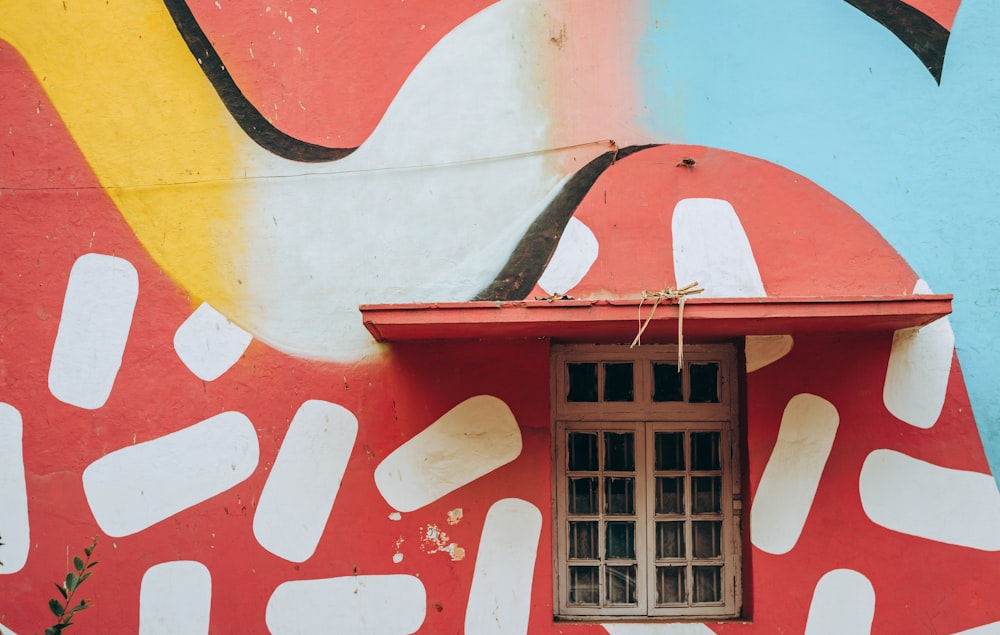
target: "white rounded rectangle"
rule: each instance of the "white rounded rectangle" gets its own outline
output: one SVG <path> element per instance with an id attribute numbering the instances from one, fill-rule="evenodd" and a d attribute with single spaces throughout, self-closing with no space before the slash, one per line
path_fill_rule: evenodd
<path id="1" fill-rule="evenodd" d="M 531 591 L 536 556 L 542 521 L 541 513 L 535 506 L 524 500 L 512 498 L 496 501 L 488 511 L 480 542 L 465 620 L 465 632 L 480 635 L 523 635 L 527 633 L 531 604 Z"/>
<path id="2" fill-rule="evenodd" d="M 192 373 L 206 381 L 212 381 L 218 378 L 236 363 L 247 349 L 252 340 L 252 335 L 233 323 L 204 301 L 186 321 L 176 330 L 173 341 L 174 348 L 179 357 Z"/>
<path id="3" fill-rule="evenodd" d="M 49 369 L 48 382 L 50 393 L 62 402 L 82 408 L 93 409 L 100 408 L 107 401 L 120 368 L 138 294 L 138 275 L 132 264 L 121 258 L 93 253 L 81 256 L 74 264 L 70 273 Z"/>
<path id="4" fill-rule="evenodd" d="M 0 551 L 0 574 L 10 574 L 21 570 L 26 562 L 30 546 L 30 538 L 26 482 L 24 470 L 22 435 L 23 431 L 22 417 L 17 409 L 7 403 L 0 403 L 0 534 L 3 540 L 3 547 Z"/>
<path id="5" fill-rule="evenodd" d="M 673 255 L 676 283 L 679 287 L 697 281 L 704 289 L 703 297 L 763 297 L 766 293 L 751 246 L 736 211 L 728 201 L 709 198 L 689 198 L 679 201 L 675 206 L 672 219 Z"/>
<path id="6" fill-rule="evenodd" d="M 272 635 L 301 635 L 305 633 L 321 633 L 361 635 L 408 635 L 417 631 L 423 623 L 426 615 L 426 592 L 419 578 L 407 575 L 360 575 L 325 579 L 290 581 L 278 586 L 269 599 L 265 616 L 266 625 Z"/>
<path id="7" fill-rule="evenodd" d="M 817 583 L 811 602 L 804 635 L 870 635 L 874 615 L 876 598 L 874 589 L 870 581 L 864 575 L 849 569 L 837 569 L 827 572 Z"/>
<path id="8" fill-rule="evenodd" d="M 815 395 L 804 393 L 790 399 L 784 411 L 776 443 L 762 475 L 751 508 L 751 540 L 754 546 L 768 553 L 783 554 L 792 549 L 798 540 L 809 512 L 839 426 L 839 413 L 829 401 Z"/>
<path id="9" fill-rule="evenodd" d="M 224 491 L 246 479 L 256 468 L 259 456 L 258 440 L 253 426 L 246 416 L 238 412 L 224 412 L 182 430 L 110 453 L 88 466 L 83 472 L 83 484 L 88 503 L 102 531 L 114 537 L 135 533 Z"/>
<path id="10" fill-rule="evenodd" d="M 463 401 L 394 451 L 379 464 L 375 471 L 375 482 L 381 494 L 392 507 L 403 512 L 409 512 L 424 506 L 492 471 L 514 460 L 521 453 L 522 441 L 519 427 L 509 407 L 500 399 L 487 395 L 479 395 Z"/>
<path id="11" fill-rule="evenodd" d="M 294 562 L 303 562 L 313 554 L 325 528 L 353 448 L 358 428 L 357 418 L 342 406 L 323 401 L 311 400 L 305 402 L 297 411 L 290 425 L 264 487 L 254 516 L 253 527 L 254 535 L 263 547 L 278 556 Z"/>
<path id="12" fill-rule="evenodd" d="M 891 530 L 939 542 L 988 551 L 1000 551 L 1000 493 L 993 477 L 988 474 L 941 467 L 892 450 L 880 449 L 869 454 L 864 463 L 859 480 L 859 487 L 863 509 L 872 522 Z"/>
<path id="13" fill-rule="evenodd" d="M 195 561 L 174 561 L 159 564 L 149 568 L 142 577 L 140 592 L 140 606 L 139 635 L 208 635 L 212 593 L 210 571 L 202 564 Z"/>

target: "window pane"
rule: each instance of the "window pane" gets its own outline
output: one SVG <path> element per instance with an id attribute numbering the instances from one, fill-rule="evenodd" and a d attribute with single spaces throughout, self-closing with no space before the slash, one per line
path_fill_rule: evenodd
<path id="1" fill-rule="evenodd" d="M 636 604 L 636 565 L 614 566 L 608 565 L 606 569 L 607 573 L 606 583 L 607 597 L 607 604 Z"/>
<path id="2" fill-rule="evenodd" d="M 634 504 L 634 478 L 630 477 L 605 477 L 605 514 L 612 515 L 633 515 L 635 507 Z"/>
<path id="3" fill-rule="evenodd" d="M 655 469 L 659 471 L 676 470 L 685 470 L 683 437 L 683 433 L 679 432 L 673 432 L 669 433 L 657 432 L 655 435 Z"/>
<path id="4" fill-rule="evenodd" d="M 721 509 L 721 490 L 722 486 L 720 477 L 692 477 L 693 514 L 708 513 L 719 513 Z"/>
<path id="5" fill-rule="evenodd" d="M 681 558 L 685 558 L 684 522 L 656 522 L 656 559 Z"/>
<path id="6" fill-rule="evenodd" d="M 570 522 L 568 532 L 569 552 L 568 557 L 571 559 L 597 559 L 600 557 L 598 551 L 598 521 L 584 521 L 582 522 Z"/>
<path id="7" fill-rule="evenodd" d="M 598 512 L 598 490 L 597 477 L 584 477 L 580 478 L 568 478 L 568 510 L 570 514 L 584 515 L 596 515 Z"/>
<path id="8" fill-rule="evenodd" d="M 657 598 L 656 602 L 658 605 L 669 604 L 686 604 L 686 567 L 681 566 L 679 567 L 657 567 L 656 574 Z"/>
<path id="9" fill-rule="evenodd" d="M 569 567 L 569 574 L 568 597 L 569 604 L 578 605 L 598 605 L 600 600 L 599 579 L 600 567 Z"/>
<path id="10" fill-rule="evenodd" d="M 568 436 L 568 471 L 598 471 L 597 450 L 597 433 L 570 432 Z"/>
<path id="11" fill-rule="evenodd" d="M 605 557 L 608 559 L 635 559 L 635 524 L 632 522 L 614 521 L 616 522 L 607 522 L 605 526 L 606 538 L 606 550 Z"/>
<path id="12" fill-rule="evenodd" d="M 653 398 L 653 402 L 672 402 L 683 401 L 683 395 L 682 374 L 678 371 L 678 367 L 676 363 L 653 363 L 653 379 L 654 383 Z"/>
<path id="13" fill-rule="evenodd" d="M 569 383 L 569 391 L 566 400 L 570 402 L 597 402 L 597 363 L 567 363 Z"/>
<path id="14" fill-rule="evenodd" d="M 698 566 L 693 566 L 693 603 L 709 603 L 720 602 L 722 599 L 722 567 Z"/>
<path id="15" fill-rule="evenodd" d="M 605 378 L 604 389 L 604 401 L 625 402 L 629 402 L 633 401 L 633 364 L 630 362 L 622 363 L 604 363 Z"/>
<path id="16" fill-rule="evenodd" d="M 721 547 L 722 521 L 694 521 L 692 524 L 693 546 L 693 558 L 715 558 L 722 556 Z"/>
<path id="17" fill-rule="evenodd" d="M 634 453 L 634 433 L 630 432 L 619 433 L 613 432 L 604 432 L 605 450 L 605 471 L 622 471 L 631 472 L 635 470 Z"/>
<path id="18" fill-rule="evenodd" d="M 691 387 L 690 403 L 719 403 L 718 385 L 719 363 L 714 361 L 707 363 L 690 363 L 689 368 Z"/>
<path id="19" fill-rule="evenodd" d="M 691 432 L 691 458 L 692 470 L 717 470 L 721 469 L 719 450 L 720 432 Z"/>
<path id="20" fill-rule="evenodd" d="M 656 477 L 656 498 L 655 502 L 657 514 L 684 514 L 684 477 Z"/>

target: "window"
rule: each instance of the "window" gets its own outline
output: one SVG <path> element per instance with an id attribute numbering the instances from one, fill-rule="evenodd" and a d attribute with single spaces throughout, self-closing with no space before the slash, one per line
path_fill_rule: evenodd
<path id="1" fill-rule="evenodd" d="M 552 355 L 555 465 L 555 610 L 557 617 L 574 619 L 653 618 L 722 618 L 739 616 L 741 608 L 741 510 L 736 406 L 735 349 L 732 345 L 688 346 L 679 369 L 676 346 L 554 346 Z"/>

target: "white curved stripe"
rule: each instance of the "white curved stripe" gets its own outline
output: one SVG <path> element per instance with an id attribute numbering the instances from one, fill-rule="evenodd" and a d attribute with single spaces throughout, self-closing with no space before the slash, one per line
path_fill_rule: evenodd
<path id="1" fill-rule="evenodd" d="M 262 340 L 286 352 L 316 358 L 346 360 L 374 352 L 374 342 L 357 317 L 357 304 L 429 301 L 469 301 L 494 280 L 525 233 L 576 171 L 616 146 L 593 135 L 573 141 L 563 149 L 552 149 L 553 127 L 547 89 L 530 69 L 546 68 L 548 57 L 562 55 L 550 42 L 546 7 L 536 0 L 511 0 L 491 5 L 449 32 L 428 52 L 400 88 L 375 130 L 356 152 L 334 163 L 311 166 L 247 147 L 253 156 L 238 168 L 241 176 L 268 177 L 240 182 L 247 203 L 240 234 L 247 239 L 246 256 L 232 276 L 243 281 L 234 299 L 241 303 L 233 317 Z"/>
<path id="2" fill-rule="evenodd" d="M 223 374 L 239 360 L 253 339 L 251 335 L 231 322 L 207 303 L 202 303 L 196 310 L 176 331 L 173 342 L 175 350 L 182 361 L 197 377 L 206 381 L 213 381 Z"/>
<path id="3" fill-rule="evenodd" d="M 819 580 L 813 595 L 804 635 L 870 635 L 875 606 L 875 593 L 872 584 L 864 575 L 850 569 L 837 569 L 827 573 Z"/>
<path id="4" fill-rule="evenodd" d="M 122 258 L 91 253 L 78 258 L 71 269 L 48 374 L 48 384 L 51 394 L 62 402 L 82 408 L 94 409 L 102 407 L 108 398 L 120 367 L 138 294 L 138 275 L 132 264 Z"/>
<path id="5" fill-rule="evenodd" d="M 689 198 L 679 201 L 675 206 L 672 219 L 673 255 L 676 282 L 679 287 L 697 281 L 704 290 L 700 297 L 760 297 L 766 294 L 750 244 L 736 211 L 728 201 L 708 198 Z"/>
<path id="6" fill-rule="evenodd" d="M 988 551 L 1000 551 L 1000 497 L 995 480 L 988 474 L 941 467 L 892 450 L 880 449 L 869 454 L 864 463 L 859 480 L 861 500 L 865 512 L 873 522 L 891 530 L 940 542 Z"/>
<path id="7" fill-rule="evenodd" d="M 714 631 L 704 624 L 694 623 L 652 624 L 630 623 L 606 623 L 602 625 L 610 635 L 715 635 Z"/>
<path id="8" fill-rule="evenodd" d="M 202 563 L 194 561 L 173 561 L 151 566 L 144 574 L 141 582 L 140 599 L 139 635 L 200 635 L 209 633 L 212 592 L 210 572 Z"/>
<path id="9" fill-rule="evenodd" d="M 313 555 L 325 528 L 353 448 L 358 428 L 357 418 L 342 406 L 323 401 L 311 400 L 304 403 L 295 414 L 264 487 L 254 516 L 253 529 L 255 537 L 264 548 L 278 556 L 294 562 L 303 562 Z"/>
<path id="10" fill-rule="evenodd" d="M 268 602 L 265 619 L 271 635 L 300 635 L 304 633 L 339 633 L 357 635 L 405 635 L 416 632 L 424 622 L 426 611 L 426 592 L 419 578 L 407 575 L 361 575 L 356 576 L 285 582 L 276 588 Z"/>
<path id="11" fill-rule="evenodd" d="M 828 401 L 815 395 L 803 393 L 795 396 L 788 402 L 784 411 L 776 443 L 759 483 L 751 510 L 751 541 L 758 548 L 771 554 L 783 554 L 792 549 L 798 540 L 812 505 L 819 482 L 829 456 L 839 424 L 839 415 L 836 408 Z"/>
<path id="12" fill-rule="evenodd" d="M 83 472 L 83 484 L 88 503 L 101 529 L 110 536 L 124 536 L 140 531 L 183 510 L 206 500 L 245 480 L 255 470 L 259 456 L 258 440 L 252 424 L 242 413 L 224 412 L 180 431 L 110 453 L 88 466 Z"/>
<path id="13" fill-rule="evenodd" d="M 522 441 L 519 426 L 508 406 L 500 399 L 487 395 L 480 395 L 461 402 L 428 427 L 398 448 L 382 461 L 375 470 L 375 482 L 381 494 L 392 507 L 403 512 L 409 512 L 424 506 L 494 470 L 514 460 L 521 453 Z"/>
<path id="14" fill-rule="evenodd" d="M 538 285 L 549 294 L 566 294 L 582 280 L 598 257 L 599 247 L 598 242 L 592 231 L 583 223 L 575 218 L 571 218 L 546 268 L 538 280 Z"/>
<path id="15" fill-rule="evenodd" d="M 792 335 L 766 335 L 764 336 L 746 336 L 745 341 L 745 350 L 746 368 L 748 373 L 753 372 L 776 361 L 791 352 L 794 342 Z"/>
<path id="16" fill-rule="evenodd" d="M 26 481 L 24 468 L 22 436 L 23 432 L 23 423 L 19 410 L 8 404 L 0 402 L 0 535 L 4 543 L 0 553 L 0 574 L 10 574 L 21 570 L 26 562 L 30 547 L 30 537 Z"/>
<path id="17" fill-rule="evenodd" d="M 531 592 L 535 561 L 542 522 L 541 512 L 532 504 L 520 499 L 511 498 L 498 501 L 491 506 L 487 514 L 476 562 L 465 619 L 465 632 L 480 635 L 526 635 L 531 605 Z"/>
<path id="18" fill-rule="evenodd" d="M 1000 622 L 995 622 L 980 626 L 954 633 L 951 635 L 1000 635 Z"/>
<path id="19" fill-rule="evenodd" d="M 884 386 L 883 399 L 886 408 L 896 417 L 918 428 L 929 428 L 935 424 L 943 407 L 952 366 L 955 337 L 948 318 L 944 317 L 922 327 L 898 330 L 894 334 Z M 930 294 L 931 290 L 924 280 L 919 280 L 915 286 L 913 294 Z"/>

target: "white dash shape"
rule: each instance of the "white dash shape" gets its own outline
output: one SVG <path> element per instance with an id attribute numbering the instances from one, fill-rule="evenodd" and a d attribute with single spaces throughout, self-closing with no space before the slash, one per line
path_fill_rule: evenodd
<path id="1" fill-rule="evenodd" d="M 224 412 L 180 431 L 110 453 L 88 466 L 83 472 L 83 485 L 88 502 L 101 529 L 108 535 L 117 537 L 133 534 L 220 493 L 245 480 L 256 468 L 259 456 L 258 440 L 253 426 L 246 416 L 237 412 Z"/>
<path id="2" fill-rule="evenodd" d="M 138 275 L 132 264 L 121 258 L 98 254 L 85 254 L 76 260 L 70 273 L 49 369 L 48 384 L 51 395 L 65 403 L 87 409 L 98 409 L 107 401 L 120 368 L 138 294 Z"/>
<path id="3" fill-rule="evenodd" d="M 766 335 L 764 336 L 746 336 L 745 341 L 745 349 L 746 367 L 748 374 L 773 363 L 790 353 L 794 344 L 792 335 Z"/>
<path id="4" fill-rule="evenodd" d="M 508 406 L 500 399 L 487 395 L 479 395 L 463 401 L 394 451 L 379 464 L 375 471 L 375 482 L 382 496 L 395 510 L 409 512 L 424 506 L 516 459 L 522 448 L 522 440 L 518 424 Z"/>
<path id="5" fill-rule="evenodd" d="M 357 419 L 350 411 L 338 405 L 318 400 L 311 400 L 304 403 L 295 414 L 264 487 L 254 516 L 253 529 L 255 537 L 264 548 L 278 556 L 293 562 L 303 562 L 313 555 L 325 528 L 353 448 L 358 429 Z"/>
<path id="6" fill-rule="evenodd" d="M 926 429 L 935 424 L 943 408 L 952 365 L 955 339 L 948 317 L 943 317 L 922 327 L 897 330 L 894 334 L 883 391 L 883 401 L 888 411 L 899 419 L 913 426 Z M 913 294 L 930 294 L 931 290 L 924 281 L 920 279 L 915 286 Z"/>
<path id="7" fill-rule="evenodd" d="M 488 511 L 480 542 L 466 613 L 465 632 L 480 635 L 523 635 L 527 633 L 531 603 L 531 592 L 535 561 L 542 522 L 541 513 L 533 504 L 520 499 L 513 498 L 501 500 L 493 504 Z"/>
<path id="8" fill-rule="evenodd" d="M 285 582 L 277 587 L 269 599 L 265 616 L 266 625 L 272 635 L 300 635 L 304 633 L 339 633 L 357 635 L 406 635 L 416 632 L 423 623 L 426 613 L 426 592 L 419 578 L 407 575 L 358 575 L 336 578 Z"/>
<path id="9" fill-rule="evenodd" d="M 19 410 L 8 404 L 0 402 L 0 536 L 3 540 L 3 547 L 0 551 L 0 574 L 8 574 L 20 571 L 26 563 L 30 546 L 30 538 L 27 495 L 23 456 L 23 422 Z"/>
<path id="10" fill-rule="evenodd" d="M 672 219 L 673 255 L 676 282 L 678 286 L 699 282 L 704 291 L 699 297 L 760 297 L 766 294 L 750 244 L 740 220 L 731 204 L 725 200 L 706 198 L 688 198 L 676 203 Z"/>
<path id="11" fill-rule="evenodd" d="M 213 381 L 227 371 L 238 361 L 252 341 L 252 335 L 234 324 L 207 303 L 202 303 L 198 308 L 176 331 L 173 342 L 176 353 L 191 372 L 204 381 Z"/>
<path id="12" fill-rule="evenodd" d="M 891 530 L 939 542 L 987 551 L 1000 551 L 1000 498 L 994 478 L 988 474 L 941 467 L 892 450 L 880 449 L 869 454 L 863 465 L 859 481 L 861 500 L 864 511 L 874 523 Z"/>
<path id="13" fill-rule="evenodd" d="M 864 575 L 850 569 L 837 569 L 827 573 L 819 580 L 813 594 L 804 635 L 870 635 L 875 606 L 875 593 L 872 584 Z"/>
<path id="14" fill-rule="evenodd" d="M 139 635 L 205 635 L 209 632 L 211 599 L 212 594 L 210 573 L 204 565 L 195 561 L 172 561 L 150 567 L 143 576 L 140 589 Z"/>
<path id="15" fill-rule="evenodd" d="M 758 548 L 771 554 L 784 554 L 793 548 L 801 533 L 810 510 L 839 426 L 839 413 L 829 401 L 815 395 L 803 393 L 795 396 L 788 403 L 784 411 L 775 446 L 762 475 L 751 509 L 751 541 Z"/>
<path id="16" fill-rule="evenodd" d="M 583 223 L 575 218 L 570 218 L 557 246 L 537 284 L 549 294 L 565 294 L 578 284 L 588 272 L 598 257 L 599 244 L 592 231 Z"/>

